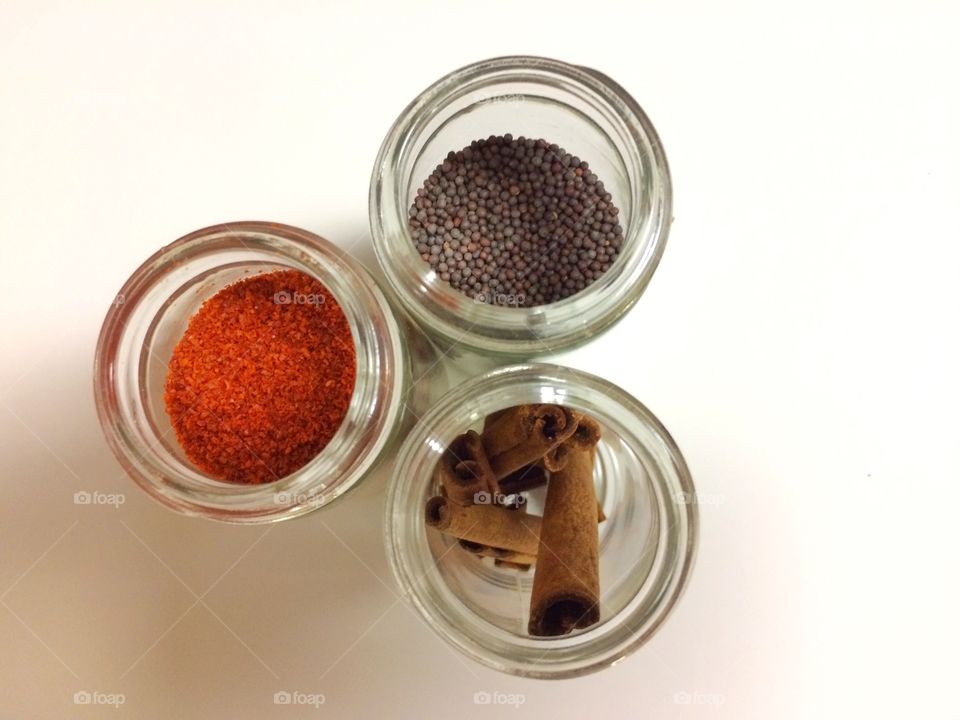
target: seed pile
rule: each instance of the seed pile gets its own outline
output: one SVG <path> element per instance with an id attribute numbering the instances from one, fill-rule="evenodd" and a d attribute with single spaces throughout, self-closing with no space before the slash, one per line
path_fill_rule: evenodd
<path id="1" fill-rule="evenodd" d="M 165 386 L 165 406 L 178 440 L 190 460 L 213 477 L 230 482 L 256 484 L 271 482 L 300 469 L 327 445 L 343 421 L 353 393 L 356 369 L 356 354 L 349 323 L 338 304 L 322 284 L 300 271 L 281 271 L 258 275 L 229 285 L 204 302 L 173 351 Z"/>
<path id="2" fill-rule="evenodd" d="M 508 134 L 475 141 L 459 152 L 450 152 L 419 189 L 409 212 L 409 225 L 418 253 L 444 281 L 477 301 L 532 306 L 556 302 L 583 290 L 611 267 L 619 252 L 624 238 L 617 206 L 587 163 L 543 139 L 515 138 Z"/>

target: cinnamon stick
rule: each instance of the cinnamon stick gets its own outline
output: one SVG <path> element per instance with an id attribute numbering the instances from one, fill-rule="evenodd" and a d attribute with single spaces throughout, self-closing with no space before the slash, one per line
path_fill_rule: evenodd
<path id="1" fill-rule="evenodd" d="M 566 634 L 574 629 L 587 627 L 599 621 L 599 590 L 598 507 L 593 482 L 594 446 L 590 444 L 574 444 L 568 449 L 564 468 L 552 474 L 548 486 L 532 590 L 529 632 L 535 636 L 553 636 Z"/>
<path id="2" fill-rule="evenodd" d="M 512 407 L 505 410 L 483 430 L 482 441 L 494 475 L 499 480 L 522 467 L 540 460 L 548 452 L 573 434 L 577 425 L 576 419 L 571 411 L 561 406 L 548 404 L 532 404 Z"/>
<path id="3" fill-rule="evenodd" d="M 522 572 L 529 571 L 536 560 L 535 556 L 528 556 L 518 555 L 515 557 L 495 557 L 494 562 L 495 566 L 515 569 Z M 517 498 L 521 501 L 511 506 L 515 512 L 526 514 L 528 509 L 525 499 L 518 495 Z"/>
<path id="4" fill-rule="evenodd" d="M 498 548 L 476 543 L 466 540 L 460 539 L 459 544 L 466 550 L 481 557 L 491 557 L 496 560 L 496 564 L 507 563 L 530 566 L 535 562 L 535 556 L 530 555 L 526 555 L 502 548 Z"/>
<path id="5" fill-rule="evenodd" d="M 486 431 L 490 425 L 491 425 L 502 416 L 509 411 L 513 410 L 512 406 L 511 407 L 503 408 L 487 415 L 484 420 L 483 430 Z"/>
<path id="6" fill-rule="evenodd" d="M 438 465 L 439 478 L 446 495 L 449 499 L 458 504 L 464 505 L 473 503 L 478 493 L 499 493 L 499 486 L 487 458 L 480 435 L 472 430 L 457 437 L 443 453 Z"/>
<path id="7" fill-rule="evenodd" d="M 499 481 L 500 491 L 505 495 L 509 495 L 523 492 L 534 489 L 543 485 L 547 482 L 546 470 L 539 464 L 526 465 L 516 470 Z"/>
<path id="8" fill-rule="evenodd" d="M 563 468 L 566 462 L 567 454 L 572 446 L 589 446 L 596 445 L 600 438 L 600 426 L 593 418 L 578 412 L 573 413 L 578 425 L 573 433 L 567 440 L 548 451 L 543 458 L 543 466 L 552 473 Z"/>
<path id="9" fill-rule="evenodd" d="M 481 557 L 493 557 L 496 566 L 512 568 L 521 571 L 528 571 L 535 562 L 535 556 L 521 554 L 501 548 L 496 548 L 472 542 L 468 540 L 460 539 L 459 544 L 465 549 Z M 519 503 L 504 505 L 517 513 L 526 514 L 527 506 L 522 497 L 517 495 Z"/>
<path id="10" fill-rule="evenodd" d="M 542 486 L 547 483 L 547 473 L 542 465 L 538 464 L 523 467 L 499 481 L 502 495 L 509 496 L 528 491 Z M 598 522 L 604 522 L 607 518 L 598 499 L 597 506 Z M 560 447 L 566 448 L 566 443 L 562 443 Z M 525 507 L 525 504 L 519 504 L 520 507 Z"/>
<path id="11" fill-rule="evenodd" d="M 523 555 L 536 556 L 541 528 L 541 518 L 498 505 L 460 505 L 438 495 L 427 502 L 425 513 L 426 524 L 449 535 L 483 545 L 512 551 Z"/>

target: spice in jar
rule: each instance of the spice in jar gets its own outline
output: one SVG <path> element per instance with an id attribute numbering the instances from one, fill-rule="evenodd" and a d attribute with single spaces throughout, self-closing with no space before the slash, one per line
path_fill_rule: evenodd
<path id="1" fill-rule="evenodd" d="M 180 445 L 194 465 L 216 479 L 236 483 L 257 484 L 275 481 L 303 467 L 328 445 L 345 418 L 353 392 L 356 372 L 356 352 L 349 323 L 337 302 L 323 284 L 298 270 L 283 270 L 253 276 L 226 286 L 203 303 L 172 352 L 165 387 L 165 406 Z"/>
<path id="2" fill-rule="evenodd" d="M 606 519 L 597 502 L 592 473 L 601 430 L 596 420 L 580 412 L 550 403 L 508 407 L 486 417 L 481 434 L 472 429 L 457 437 L 441 455 L 436 469 L 441 494 L 427 500 L 424 523 L 429 527 L 457 539 L 460 548 L 481 558 L 492 557 L 495 565 L 524 572 L 534 567 L 528 630 L 530 636 L 559 636 L 600 622 L 599 547 L 598 525 Z M 547 493 L 542 517 L 526 513 L 526 492 L 546 484 Z"/>
<path id="3" fill-rule="evenodd" d="M 450 152 L 418 190 L 409 212 L 409 226 L 417 252 L 441 279 L 474 300 L 502 305 L 535 306 L 560 301 L 585 289 L 612 266 L 623 244 L 623 230 L 613 198 L 586 162 L 544 139 L 515 138 L 508 134 L 475 141 L 458 152 Z"/>

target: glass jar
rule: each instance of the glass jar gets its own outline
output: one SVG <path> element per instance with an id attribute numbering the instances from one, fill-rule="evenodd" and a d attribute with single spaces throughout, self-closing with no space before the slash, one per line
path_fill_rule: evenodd
<path id="1" fill-rule="evenodd" d="M 303 230 L 275 223 L 241 222 L 200 229 L 161 249 L 138 268 L 123 286 L 102 327 L 95 355 L 94 386 L 98 417 L 109 445 L 128 474 L 153 497 L 176 511 L 236 523 L 259 523 L 293 517 L 327 504 L 346 492 L 370 471 L 391 444 L 404 417 L 405 401 L 415 406 L 428 403 L 430 398 L 404 396 L 411 384 L 411 365 L 430 366 L 431 348 L 422 337 L 405 331 L 403 318 L 396 317 L 383 294 L 364 268 L 324 239 Z M 229 284 L 249 276 L 281 269 L 296 269 L 315 277 L 334 295 L 351 326 L 357 361 L 356 384 L 345 419 L 328 446 L 303 468 L 275 482 L 258 486 L 222 482 L 204 474 L 186 458 L 165 410 L 163 394 L 169 360 L 188 323 L 204 301 Z"/>
<path id="2" fill-rule="evenodd" d="M 654 128 L 635 100 L 613 80 L 594 70 L 538 57 L 503 57 L 473 64 L 447 75 L 422 92 L 401 114 L 383 141 L 371 178 L 369 210 L 373 243 L 388 283 L 412 318 L 446 344 L 466 346 L 480 352 L 523 358 L 563 350 L 590 340 L 622 317 L 643 293 L 662 255 L 672 217 L 670 176 L 665 155 Z M 450 151 L 458 151 L 476 139 L 505 133 L 532 138 L 543 138 L 588 161 L 620 210 L 624 236 L 620 254 L 611 268 L 580 293 L 555 303 L 531 307 L 504 307 L 474 300 L 444 282 L 419 255 L 409 230 L 408 212 L 418 188 Z"/>
<path id="3" fill-rule="evenodd" d="M 653 414 L 623 390 L 597 377 L 555 365 L 532 364 L 510 366 L 490 372 L 451 391 L 423 416 L 402 444 L 388 492 L 386 511 L 386 541 L 391 567 L 404 593 L 433 629 L 447 642 L 477 661 L 501 671 L 528 677 L 555 678 L 581 675 L 611 665 L 644 643 L 658 628 L 678 600 L 692 568 L 698 530 L 698 519 L 692 480 L 678 447 Z M 582 411 L 599 421 L 602 431 L 594 473 L 596 492 L 606 518 L 599 526 L 601 622 L 590 628 L 562 637 L 533 637 L 526 633 L 533 573 L 494 565 L 491 558 L 479 558 L 458 546 L 456 540 L 426 527 L 424 510 L 427 500 L 441 491 L 434 472 L 441 454 L 456 436 L 471 428 L 479 431 L 486 415 L 502 408 L 525 403 L 554 403 Z M 529 512 L 540 514 L 542 489 L 529 493 Z"/>

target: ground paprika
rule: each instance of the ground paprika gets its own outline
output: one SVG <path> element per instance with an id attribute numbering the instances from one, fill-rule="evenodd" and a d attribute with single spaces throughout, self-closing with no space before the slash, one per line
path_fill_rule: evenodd
<path id="1" fill-rule="evenodd" d="M 253 276 L 228 285 L 203 303 L 172 352 L 165 387 L 165 406 L 179 443 L 192 463 L 214 478 L 235 483 L 257 484 L 275 481 L 301 468 L 328 445 L 345 417 L 353 392 L 356 374 L 356 352 L 350 326 L 340 306 L 321 282 L 298 270 L 283 270 Z"/>

